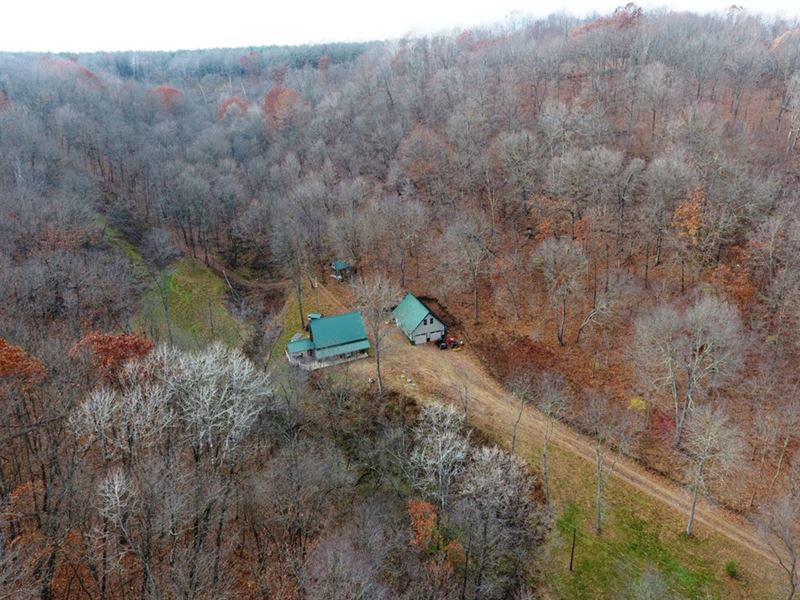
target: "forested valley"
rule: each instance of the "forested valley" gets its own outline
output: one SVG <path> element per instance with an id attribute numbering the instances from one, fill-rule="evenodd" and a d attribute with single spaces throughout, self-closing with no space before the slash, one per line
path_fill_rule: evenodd
<path id="1" fill-rule="evenodd" d="M 78 54 L 0 54 L 0 597 L 55 599 L 267 598 L 276 599 L 791 598 L 800 582 L 800 213 L 800 24 L 735 8 L 717 16 L 643 10 L 631 3 L 599 18 L 511 19 L 494 27 L 384 42 L 183 51 Z M 466 383 L 413 380 L 385 323 L 404 289 L 429 300 L 466 343 L 463 354 L 440 351 L 430 370 L 467 355 L 508 398 L 511 422 L 500 425 L 501 409 L 482 406 Z M 364 365 L 305 372 L 286 364 L 285 345 L 307 316 L 326 304 L 363 310 L 374 354 Z M 677 514 L 615 479 L 619 459 L 686 495 L 688 512 Z M 739 548 L 705 517 L 695 522 L 695 506 L 715 506 L 761 541 Z M 330 279 L 331 260 L 344 259 L 355 268 L 354 285 Z M 571 455 L 562 430 L 587 441 L 591 462 Z M 536 415 L 535 438 L 522 415 Z"/>

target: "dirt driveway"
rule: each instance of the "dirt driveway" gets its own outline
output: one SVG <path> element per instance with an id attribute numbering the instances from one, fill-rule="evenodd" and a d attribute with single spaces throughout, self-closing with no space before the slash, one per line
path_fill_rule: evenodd
<path id="1" fill-rule="evenodd" d="M 383 373 L 385 384 L 424 402 L 432 397 L 452 402 L 463 408 L 465 403 L 469 421 L 494 439 L 506 444 L 510 443 L 512 429 L 518 413 L 518 401 L 491 376 L 466 346 L 462 351 L 440 350 L 433 343 L 413 347 L 397 328 L 393 328 L 384 341 Z M 688 514 L 690 499 L 685 490 L 671 481 L 647 470 L 639 464 L 624 457 L 619 457 L 614 473 L 616 478 L 625 482 L 643 494 L 665 504 L 681 514 Z M 697 510 L 696 521 L 772 562 L 777 562 L 770 549 L 747 520 L 737 514 L 700 499 Z M 555 428 L 552 439 L 554 445 L 593 464 L 595 457 L 593 444 L 587 437 L 566 426 L 560 425 Z M 541 444 L 543 419 L 541 414 L 532 407 L 526 407 L 518 427 L 517 439 L 536 444 Z M 365 378 L 374 377 L 374 359 L 351 363 L 350 371 Z M 322 285 L 324 293 L 345 309 L 340 300 Z"/>

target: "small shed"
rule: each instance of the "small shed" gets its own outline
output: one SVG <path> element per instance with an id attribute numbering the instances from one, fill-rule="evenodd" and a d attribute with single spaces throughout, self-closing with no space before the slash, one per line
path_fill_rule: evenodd
<path id="1" fill-rule="evenodd" d="M 407 293 L 394 310 L 393 315 L 395 322 L 412 344 L 420 344 L 432 341 L 438 341 L 444 338 L 446 329 L 444 323 L 421 301 L 411 293 Z"/>
<path id="2" fill-rule="evenodd" d="M 338 281 L 341 282 L 353 275 L 353 267 L 345 260 L 337 259 L 330 263 L 332 271 L 332 277 Z"/>

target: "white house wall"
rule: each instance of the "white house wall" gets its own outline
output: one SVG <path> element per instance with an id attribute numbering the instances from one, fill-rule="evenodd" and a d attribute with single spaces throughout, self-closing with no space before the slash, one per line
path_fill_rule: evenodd
<path id="1" fill-rule="evenodd" d="M 429 314 L 417 328 L 412 333 L 410 337 L 411 341 L 415 344 L 427 343 L 425 341 L 438 341 L 444 337 L 445 329 L 444 324 L 435 317 Z M 431 318 L 434 322 L 431 323 Z"/>

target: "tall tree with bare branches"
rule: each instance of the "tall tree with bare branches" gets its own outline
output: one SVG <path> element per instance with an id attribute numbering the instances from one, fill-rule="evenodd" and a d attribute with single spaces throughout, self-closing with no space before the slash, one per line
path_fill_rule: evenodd
<path id="1" fill-rule="evenodd" d="M 391 280 L 385 276 L 379 274 L 366 277 L 360 277 L 354 284 L 354 289 L 357 305 L 366 319 L 368 329 L 371 335 L 376 362 L 377 381 L 379 393 L 383 394 L 384 389 L 381 370 L 381 355 L 384 348 L 384 340 L 391 327 L 389 321 L 391 317 L 391 311 L 400 299 L 401 289 Z"/>
<path id="2" fill-rule="evenodd" d="M 602 534 L 602 521 L 605 489 L 621 454 L 625 452 L 641 425 L 638 415 L 627 409 L 620 406 L 598 392 L 592 392 L 586 399 L 586 406 L 583 412 L 581 424 L 592 439 L 595 452 L 595 529 L 597 534 Z"/>
<path id="3" fill-rule="evenodd" d="M 740 433 L 733 425 L 723 410 L 717 407 L 702 406 L 695 411 L 686 442 L 686 448 L 690 456 L 689 479 L 689 489 L 691 496 L 691 505 L 685 535 L 691 536 L 699 496 L 709 479 L 723 480 L 732 473 L 735 466 L 744 454 L 744 443 Z"/>
<path id="4" fill-rule="evenodd" d="M 798 530 L 798 521 L 800 521 L 800 504 L 797 499 L 787 495 L 776 502 L 763 513 L 761 525 L 763 536 L 781 567 L 786 573 L 789 588 L 785 600 L 793 600 L 800 584 L 800 530 Z"/>
<path id="5" fill-rule="evenodd" d="M 570 305 L 578 295 L 582 286 L 582 278 L 585 274 L 587 262 L 585 254 L 579 243 L 569 238 L 548 238 L 541 243 L 532 256 L 532 266 L 541 270 L 547 289 L 548 297 L 553 313 L 557 340 L 561 346 L 566 345 L 566 339 L 567 321 L 570 310 Z"/>
<path id="6" fill-rule="evenodd" d="M 679 447 L 687 420 L 697 401 L 703 399 L 711 387 L 728 380 L 737 369 L 741 361 L 741 324 L 738 311 L 726 301 L 710 296 L 702 296 L 684 312 L 673 306 L 662 306 L 642 315 L 635 321 L 633 347 L 633 354 L 641 375 L 649 385 L 658 390 L 666 391 L 673 404 L 675 423 L 674 445 Z"/>

